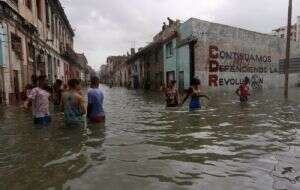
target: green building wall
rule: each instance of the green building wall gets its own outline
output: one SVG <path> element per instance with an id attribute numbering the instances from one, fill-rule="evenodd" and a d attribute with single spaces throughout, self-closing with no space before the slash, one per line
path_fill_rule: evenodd
<path id="1" fill-rule="evenodd" d="M 167 42 L 163 45 L 164 67 L 164 79 L 165 85 L 167 82 L 167 73 L 170 72 L 174 71 L 175 73 L 175 80 L 177 77 L 177 55 L 176 40 L 175 38 Z M 173 55 L 169 57 L 167 55 L 167 44 L 169 44 L 172 40 L 173 50 Z"/>
<path id="2" fill-rule="evenodd" d="M 167 80 L 167 73 L 170 72 L 174 71 L 175 73 L 175 79 L 177 80 L 178 88 L 182 83 L 184 89 L 188 89 L 190 85 L 190 76 L 191 72 L 190 65 L 190 48 L 189 44 L 183 45 L 185 46 L 178 47 L 177 40 L 175 37 L 173 40 L 172 38 L 173 46 L 173 56 L 171 57 L 167 57 L 167 45 L 170 41 L 166 42 L 163 46 L 164 58 L 164 81 L 166 84 Z M 180 40 L 186 39 L 192 36 L 192 24 L 191 20 L 188 20 L 188 21 L 180 25 L 179 29 L 178 27 L 178 32 L 181 39 Z M 183 76 L 184 81 L 179 80 L 183 78 L 179 75 L 183 73 L 184 77 Z"/>
<path id="3" fill-rule="evenodd" d="M 178 54 L 177 52 L 178 57 L 177 59 L 177 63 L 178 79 L 177 77 L 178 84 L 180 83 L 179 74 L 181 72 L 185 73 L 184 74 L 184 82 L 183 80 L 184 85 L 184 89 L 188 89 L 190 85 L 190 49 L 188 44 L 177 49 Z"/>

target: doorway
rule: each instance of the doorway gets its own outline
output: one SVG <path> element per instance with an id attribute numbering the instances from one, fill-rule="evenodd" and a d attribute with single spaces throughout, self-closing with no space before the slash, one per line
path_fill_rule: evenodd
<path id="1" fill-rule="evenodd" d="M 184 90 L 184 71 L 180 71 L 179 74 L 179 81 L 178 85 L 180 85 L 178 87 L 180 92 L 183 92 Z"/>
<path id="2" fill-rule="evenodd" d="M 14 91 L 16 101 L 19 101 L 19 92 L 20 94 L 19 89 L 19 72 L 16 70 L 14 70 L 13 73 L 13 77 Z"/>
<path id="3" fill-rule="evenodd" d="M 175 80 L 175 71 L 170 71 L 166 73 L 166 78 L 167 76 L 166 81 L 168 85 L 170 82 Z"/>

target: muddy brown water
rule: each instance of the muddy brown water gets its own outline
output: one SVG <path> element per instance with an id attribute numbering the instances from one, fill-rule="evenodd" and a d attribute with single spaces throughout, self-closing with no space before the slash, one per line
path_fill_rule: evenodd
<path id="1" fill-rule="evenodd" d="M 300 89 L 293 89 L 289 100 L 285 101 L 282 96 L 282 90 L 262 91 L 255 92 L 248 105 L 240 105 L 237 98 L 231 93 L 211 93 L 212 101 L 204 103 L 206 107 L 203 111 L 189 112 L 187 106 L 174 109 L 166 109 L 160 93 L 141 91 L 131 91 L 120 88 L 110 89 L 101 85 L 106 97 L 105 106 L 107 114 L 107 122 L 101 126 L 89 126 L 84 129 L 62 129 L 63 123 L 62 115 L 58 113 L 53 113 L 53 122 L 50 127 L 38 129 L 32 125 L 31 115 L 18 107 L 0 107 L 0 189 L 27 190 L 58 190 L 62 189 L 73 190 L 143 190 L 162 189 L 179 190 L 183 189 L 200 190 L 253 190 L 277 189 L 300 190 Z"/>

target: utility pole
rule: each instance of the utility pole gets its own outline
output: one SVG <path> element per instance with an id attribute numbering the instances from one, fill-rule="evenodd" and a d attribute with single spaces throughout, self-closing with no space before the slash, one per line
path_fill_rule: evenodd
<path id="1" fill-rule="evenodd" d="M 290 56 L 290 51 L 291 33 L 291 27 L 292 9 L 292 0 L 289 0 L 288 15 L 287 35 L 286 52 L 285 69 L 285 90 L 284 95 L 285 93 L 285 98 L 288 98 L 289 79 L 289 74 Z"/>

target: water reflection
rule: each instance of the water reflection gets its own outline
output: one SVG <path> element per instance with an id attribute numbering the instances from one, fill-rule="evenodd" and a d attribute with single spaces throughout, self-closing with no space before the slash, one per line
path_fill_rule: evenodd
<path id="1" fill-rule="evenodd" d="M 1 162 L 0 167 L 1 178 L 0 189 L 48 189 L 46 188 L 62 189 L 65 182 L 72 179 L 79 177 L 85 173 L 90 167 L 101 164 L 105 158 L 101 149 L 105 135 L 105 126 L 85 128 L 69 129 L 63 128 L 63 122 L 60 114 L 56 114 L 52 117 L 55 122 L 50 126 L 42 129 L 33 126 L 30 114 L 16 108 L 8 107 L 1 109 L 4 123 L 1 124 L 0 158 Z"/>
<path id="2" fill-rule="evenodd" d="M 84 129 L 71 130 L 59 129 L 63 122 L 61 114 L 55 114 L 55 123 L 49 128 L 37 130 L 32 125 L 30 114 L 13 107 L 0 108 L 1 119 L 0 130 L 0 189 L 51 189 L 113 189 L 239 189 L 300 189 L 300 183 L 300 142 L 299 138 L 300 114 L 299 88 L 292 90 L 290 101 L 284 101 L 280 91 L 267 91 L 254 93 L 248 105 L 241 105 L 236 97 L 229 93 L 212 93 L 213 101 L 204 103 L 206 109 L 189 113 L 187 105 L 180 108 L 166 109 L 162 95 L 158 93 L 141 91 L 130 91 L 120 88 L 110 89 L 103 87 L 106 97 L 105 107 L 108 116 L 106 124 L 102 126 L 89 126 Z"/>

